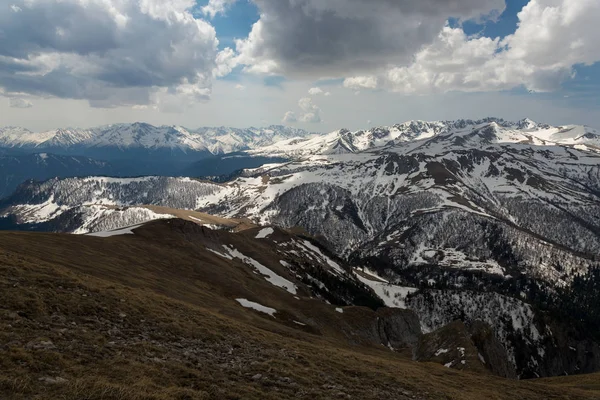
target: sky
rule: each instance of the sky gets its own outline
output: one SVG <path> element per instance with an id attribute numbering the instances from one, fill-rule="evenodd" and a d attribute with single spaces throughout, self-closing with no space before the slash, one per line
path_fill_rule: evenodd
<path id="1" fill-rule="evenodd" d="M 583 124 L 600 128 L 600 15 L 600 0 L 587 0 L 255 0 L 0 0 L 0 126 L 21 126 L 38 132 L 63 127 L 89 127 L 113 123 L 141 121 L 159 125 L 250 127 L 282 124 L 319 132 L 394 124 L 414 119 L 437 120 L 494 116 L 516 121 L 525 117 L 554 125 Z"/>

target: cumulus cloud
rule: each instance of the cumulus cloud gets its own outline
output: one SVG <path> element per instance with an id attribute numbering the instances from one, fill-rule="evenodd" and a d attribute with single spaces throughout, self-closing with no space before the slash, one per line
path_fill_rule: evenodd
<path id="1" fill-rule="evenodd" d="M 298 104 L 303 113 L 299 118 L 299 121 L 306 123 L 319 123 L 322 121 L 321 116 L 321 109 L 313 103 L 312 99 L 308 97 L 300 99 Z"/>
<path id="2" fill-rule="evenodd" d="M 218 13 L 223 13 L 233 4 L 238 0 L 210 0 L 208 4 L 201 9 L 204 15 L 211 17 L 209 18 L 214 18 Z"/>
<path id="3" fill-rule="evenodd" d="M 20 108 L 22 109 L 29 108 L 33 107 L 33 103 L 31 101 L 21 98 L 14 97 L 9 99 L 9 107 L 14 108 Z"/>
<path id="4" fill-rule="evenodd" d="M 322 122 L 321 114 L 321 110 L 318 106 L 313 103 L 313 99 L 309 97 L 304 97 L 299 100 L 298 105 L 302 113 L 298 114 L 292 111 L 289 111 L 284 115 L 283 122 L 288 123 L 302 122 L 303 123 L 318 123 Z"/>
<path id="5" fill-rule="evenodd" d="M 600 20 L 600 3 L 596 0 L 582 0 L 575 2 L 568 0 L 531 0 L 518 15 L 519 25 L 515 32 L 503 39 L 473 36 L 469 38 L 461 28 L 444 27 L 434 42 L 417 52 L 412 63 L 407 66 L 395 66 L 380 74 L 351 77 L 344 80 L 344 86 L 353 89 L 372 89 L 381 88 L 408 94 L 435 93 L 453 91 L 482 91 L 505 90 L 523 85 L 533 91 L 551 91 L 557 89 L 564 80 L 573 76 L 573 67 L 579 64 L 590 65 L 600 60 L 600 25 L 596 21 Z"/>
<path id="6" fill-rule="evenodd" d="M 325 97 L 332 95 L 330 94 L 332 93 L 323 91 L 321 88 L 317 87 L 312 87 L 314 88 L 310 88 L 308 92 L 310 96 L 316 96 L 320 95 L 327 96 Z"/>
<path id="7" fill-rule="evenodd" d="M 213 77 L 223 77 L 230 74 L 237 65 L 238 64 L 237 57 L 233 49 L 229 48 L 225 48 L 225 49 L 219 52 L 216 57 L 216 66 L 213 72 Z"/>
<path id="8" fill-rule="evenodd" d="M 219 76 L 230 71 L 233 56 L 230 51 L 218 53 L 218 42 L 214 28 L 209 23 L 194 17 L 190 10 L 196 3 L 192 0 L 176 0 L 167 2 L 160 0 L 19 0 L 10 5 L 10 10 L 2 10 L 6 5 L 0 7 L 0 86 L 6 94 L 16 93 L 88 100 L 92 106 L 107 107 L 122 105 L 143 105 L 154 101 L 166 103 L 174 96 L 182 96 L 181 103 L 206 100 L 210 96 L 213 74 Z"/>
<path id="9" fill-rule="evenodd" d="M 355 77 L 346 78 L 343 83 L 344 87 L 355 89 L 376 89 L 380 85 L 378 77 L 372 76 L 357 76 Z"/>
<path id="10" fill-rule="evenodd" d="M 296 123 L 298 120 L 297 116 L 296 116 L 295 112 L 291 111 L 287 111 L 289 112 L 286 112 L 282 120 L 285 123 Z"/>
<path id="11" fill-rule="evenodd" d="M 337 77 L 380 69 L 392 64 L 409 62 L 416 51 L 432 42 L 450 17 L 461 19 L 479 18 L 484 15 L 497 14 L 505 9 L 504 0 L 419 0 L 254 0 L 261 13 L 259 21 L 255 23 L 248 37 L 237 41 L 236 48 L 240 55 L 240 62 L 246 65 L 246 71 L 267 74 L 284 74 L 288 76 Z"/>

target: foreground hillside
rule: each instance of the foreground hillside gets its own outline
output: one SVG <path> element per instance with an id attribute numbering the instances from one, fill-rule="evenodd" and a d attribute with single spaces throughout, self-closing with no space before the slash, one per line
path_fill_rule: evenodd
<path id="1" fill-rule="evenodd" d="M 210 399 L 354 398 L 434 399 L 594 399 L 600 395 L 594 377 L 562 378 L 539 381 L 504 380 L 485 372 L 461 372 L 434 363 L 414 363 L 402 348 L 408 348 L 411 336 L 410 312 L 406 311 L 339 305 L 362 304 L 377 308 L 378 304 L 359 283 L 346 277 L 346 268 L 294 235 L 276 229 L 254 228 L 235 234 L 211 230 L 177 219 L 100 235 L 105 237 L 0 232 L 0 397 L 8 399 Z M 345 290 L 345 295 L 330 298 L 331 305 L 315 297 L 315 288 L 303 283 L 312 265 Z M 385 336 L 370 328 L 380 320 L 408 322 L 403 333 L 386 330 Z M 292 243 L 299 247 L 280 253 L 272 252 L 276 243 Z M 394 338 L 395 352 L 380 342 Z M 311 255 L 310 265 L 301 263 Z"/>

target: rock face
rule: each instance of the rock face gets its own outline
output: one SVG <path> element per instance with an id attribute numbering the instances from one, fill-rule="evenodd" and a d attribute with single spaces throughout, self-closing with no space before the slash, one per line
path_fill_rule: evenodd
<path id="1" fill-rule="evenodd" d="M 480 321 L 475 321 L 468 326 L 468 332 L 473 343 L 478 351 L 480 361 L 484 364 L 486 368 L 496 375 L 508 378 L 516 378 L 517 374 L 514 366 L 510 362 L 506 350 L 495 335 L 492 328 L 487 324 Z"/>
<path id="2" fill-rule="evenodd" d="M 478 356 L 479 352 L 472 340 L 466 327 L 462 321 L 455 321 L 433 332 L 421 336 L 418 345 L 415 350 L 414 358 L 418 361 L 437 362 L 449 368 L 482 372 L 486 371 L 484 361 Z"/>
<path id="3" fill-rule="evenodd" d="M 471 370 L 477 372 L 485 372 L 508 378 L 517 378 L 515 368 L 509 360 L 505 349 L 496 337 L 490 326 L 480 321 L 476 321 L 467 325 L 461 321 L 457 320 L 421 337 L 415 351 L 415 359 L 419 361 L 429 361 L 441 363 L 450 368 Z"/>
<path id="4" fill-rule="evenodd" d="M 412 351 L 416 346 L 422 333 L 417 315 L 413 312 L 409 310 L 382 308 L 378 309 L 375 314 L 366 309 L 358 307 L 352 307 L 348 308 L 344 308 L 342 316 L 344 324 L 340 326 L 341 330 L 350 341 L 356 344 L 368 344 L 376 346 L 383 346 L 395 350 L 408 350 Z"/>
<path id="5" fill-rule="evenodd" d="M 394 349 L 400 349 L 408 347 L 414 348 L 418 342 L 421 332 L 418 316 L 413 311 L 405 310 L 385 308 L 378 310 L 377 314 L 378 330 L 381 343 L 385 344 Z"/>

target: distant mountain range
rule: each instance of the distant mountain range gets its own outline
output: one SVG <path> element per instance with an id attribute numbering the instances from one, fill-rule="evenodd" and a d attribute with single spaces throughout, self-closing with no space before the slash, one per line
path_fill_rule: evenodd
<path id="1" fill-rule="evenodd" d="M 9 195 L 21 183 L 28 179 L 45 180 L 56 177 L 61 178 L 94 175 L 127 177 L 149 175 L 172 176 L 211 176 L 226 175 L 243 168 L 254 168 L 269 162 L 282 162 L 285 158 L 246 154 L 241 152 L 269 145 L 282 140 L 310 138 L 316 135 L 303 130 L 281 126 L 242 129 L 221 127 L 190 130 L 177 126 L 163 126 L 157 127 L 147 124 L 136 123 L 132 124 L 117 124 L 88 129 L 60 129 L 43 132 L 32 132 L 23 128 L 13 127 L 0 128 L 0 198 Z"/>
<path id="2" fill-rule="evenodd" d="M 254 128 L 242 129 L 222 127 L 191 130 L 178 126 L 155 126 L 143 123 L 116 124 L 87 129 L 77 129 L 73 128 L 59 129 L 42 132 L 34 132 L 18 127 L 10 127 L 0 128 L 0 148 L 12 148 L 42 152 L 53 152 L 61 154 L 91 156 L 103 155 L 105 159 L 121 159 L 127 151 L 170 152 L 179 156 L 183 154 L 201 154 L 220 155 L 263 147 L 286 139 L 311 137 L 315 135 L 303 130 L 281 126 L 272 126 L 265 128 Z"/>

